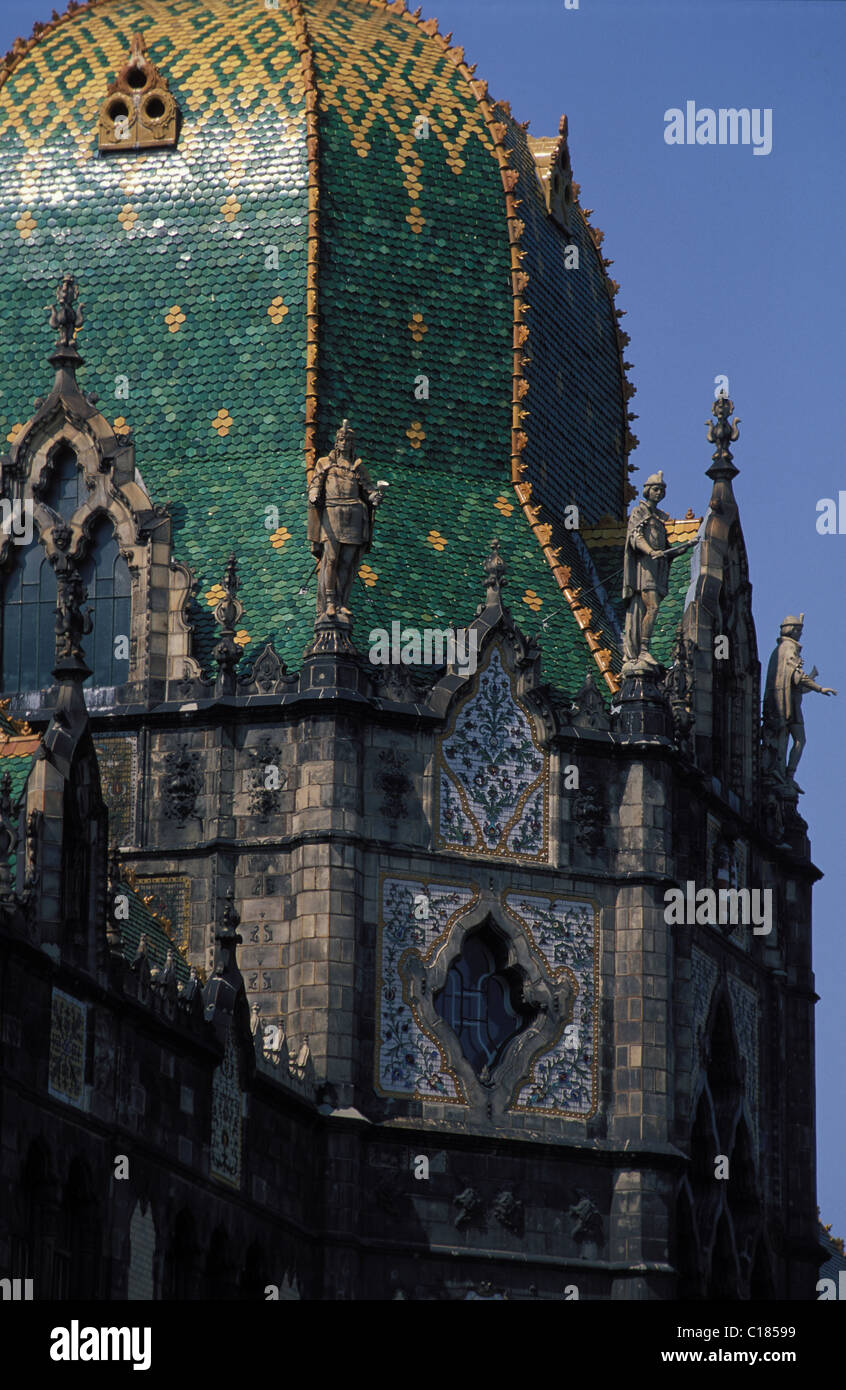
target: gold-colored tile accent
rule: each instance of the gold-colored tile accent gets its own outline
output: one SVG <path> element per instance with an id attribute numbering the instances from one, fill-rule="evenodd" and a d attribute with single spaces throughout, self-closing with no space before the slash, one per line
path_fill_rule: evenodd
<path id="1" fill-rule="evenodd" d="M 234 48 L 239 38 L 238 26 L 246 21 L 241 13 L 231 22 L 225 0 L 209 0 L 205 32 L 199 35 L 194 23 L 182 23 L 170 16 L 169 35 L 174 41 L 167 59 L 167 76 L 184 96 L 184 109 L 202 114 L 180 140 L 179 155 L 190 160 L 197 152 L 196 136 L 204 126 L 219 123 L 222 114 L 232 132 L 248 138 L 253 125 L 265 114 L 279 115 L 279 93 L 291 86 L 298 95 L 302 92 L 301 61 L 280 51 L 276 82 L 254 87 L 249 103 L 242 102 L 237 82 L 228 87 L 211 81 L 209 52 L 227 62 L 226 47 Z M 70 135 L 76 144 L 76 159 L 82 163 L 91 158 L 90 113 L 98 111 L 103 99 L 104 72 L 100 62 L 78 70 L 79 82 L 74 95 L 82 101 L 70 104 L 63 84 L 65 75 L 46 60 L 44 40 L 66 25 L 71 29 L 66 42 L 74 44 L 73 23 L 82 6 L 78 5 L 45 24 L 30 40 L 16 40 L 10 65 L 0 65 L 0 84 L 25 60 L 31 69 L 31 85 L 38 90 L 42 117 L 36 129 L 31 129 L 28 112 L 11 103 L 0 108 L 0 140 L 16 136 L 31 154 L 46 146 L 59 135 Z M 86 50 L 93 46 L 109 56 L 113 72 L 125 57 L 125 39 L 115 28 L 111 0 L 89 0 L 86 9 Z M 257 1 L 254 21 L 259 25 L 265 21 L 267 12 Z M 291 6 L 296 0 L 282 0 Z"/>
<path id="2" fill-rule="evenodd" d="M 413 421 L 406 433 L 412 448 L 419 449 L 427 437 L 420 421 Z"/>
<path id="3" fill-rule="evenodd" d="M 408 325 L 409 330 L 415 342 L 421 342 L 428 329 L 421 313 L 414 313 Z"/>
<path id="4" fill-rule="evenodd" d="M 226 592 L 220 583 L 216 583 L 205 593 L 204 598 L 207 603 L 211 608 L 215 608 L 226 596 Z"/>
<path id="5" fill-rule="evenodd" d="M 129 435 L 131 431 L 131 427 L 124 416 L 118 416 L 113 422 L 113 429 L 116 435 L 122 436 Z"/>
<path id="6" fill-rule="evenodd" d="M 280 550 L 291 537 L 290 531 L 283 525 L 273 532 L 269 538 L 271 546 Z"/>
<path id="7" fill-rule="evenodd" d="M 320 255 L 319 226 L 320 168 L 319 164 L 318 91 L 313 58 L 305 17 L 299 0 L 287 0 L 294 27 L 294 33 L 299 59 L 299 77 L 304 95 L 306 134 L 308 205 L 307 261 L 306 278 L 306 330 L 307 334 L 305 403 L 306 409 L 305 438 L 305 463 L 307 479 L 311 475 L 317 459 L 316 441 L 318 389 L 318 282 Z"/>
<path id="8" fill-rule="evenodd" d="M 230 194 L 221 206 L 221 212 L 226 222 L 233 222 L 241 209 L 241 205 L 233 194 Z"/>
<path id="9" fill-rule="evenodd" d="M 281 296 L 277 296 L 271 302 L 266 312 L 275 326 L 283 321 L 284 317 L 288 314 L 289 310 Z"/>
<path id="10" fill-rule="evenodd" d="M 524 593 L 522 601 L 534 612 L 537 612 L 542 605 L 543 601 L 534 590 L 528 589 Z"/>
<path id="11" fill-rule="evenodd" d="M 211 422 L 211 426 L 218 434 L 221 438 L 226 436 L 231 428 L 234 422 L 227 409 L 221 407 Z"/>
<path id="12" fill-rule="evenodd" d="M 494 506 L 504 517 L 509 517 L 514 511 L 514 504 L 508 500 L 505 496 L 500 495 L 495 501 Z"/>
<path id="13" fill-rule="evenodd" d="M 35 219 L 29 210 L 25 210 L 18 219 L 15 224 L 21 239 L 26 240 L 31 236 L 37 224 Z"/>
<path id="14" fill-rule="evenodd" d="M 438 552 L 442 552 L 445 548 L 448 542 L 446 538 L 441 535 L 437 530 L 430 530 L 426 538 L 427 542 Z"/>
<path id="15" fill-rule="evenodd" d="M 378 575 L 369 565 L 365 564 L 359 569 L 358 574 L 364 584 L 368 587 L 372 587 L 377 583 Z"/>
<path id="16" fill-rule="evenodd" d="M 164 318 L 170 332 L 173 333 L 178 332 L 182 324 L 186 321 L 186 317 L 179 305 L 173 305 L 165 313 Z"/>
<path id="17" fill-rule="evenodd" d="M 24 427 L 23 423 L 15 423 L 12 427 L 7 436 L 6 435 L 7 442 L 14 443 L 22 431 Z"/>
<path id="18" fill-rule="evenodd" d="M 233 641 L 243 648 L 252 640 L 245 629 L 239 629 L 234 635 Z"/>
<path id="19" fill-rule="evenodd" d="M 122 208 L 118 215 L 118 219 L 126 232 L 130 232 L 138 219 L 138 215 L 134 209 L 131 203 L 126 203 Z"/>

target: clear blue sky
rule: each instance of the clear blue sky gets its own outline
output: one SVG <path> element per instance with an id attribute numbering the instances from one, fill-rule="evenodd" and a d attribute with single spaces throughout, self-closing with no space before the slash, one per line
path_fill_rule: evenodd
<path id="1" fill-rule="evenodd" d="M 734 458 L 741 471 L 735 483 L 749 554 L 760 654 L 764 667 L 785 613 L 805 611 L 805 665 L 820 667 L 821 681 L 842 691 L 837 700 L 808 695 L 805 705 L 809 742 L 799 773 L 815 859 L 826 875 L 815 891 L 815 968 L 821 1001 L 817 1008 L 817 1087 L 820 1208 L 836 1232 L 846 1236 L 846 1078 L 842 1022 L 846 956 L 842 903 L 846 883 L 842 791 L 846 781 L 846 536 L 820 536 L 815 529 L 817 500 L 846 490 L 846 348 L 843 307 L 846 211 L 842 97 L 846 67 L 846 5 L 830 0 L 580 0 L 579 10 L 566 10 L 563 0 L 438 0 L 423 7 L 467 49 L 467 58 L 535 135 L 553 135 L 566 110 L 574 172 L 620 283 L 636 397 L 639 479 L 662 467 L 669 485 L 666 507 L 676 516 L 707 507 L 710 452 L 703 427 L 714 395 L 714 376 L 725 372 L 742 426 Z M 671 147 L 664 143 L 664 111 L 692 100 L 700 107 L 771 108 L 774 146 L 769 156 L 754 156 L 750 147 Z M 0 0 L 0 53 L 49 13 L 53 0 Z"/>

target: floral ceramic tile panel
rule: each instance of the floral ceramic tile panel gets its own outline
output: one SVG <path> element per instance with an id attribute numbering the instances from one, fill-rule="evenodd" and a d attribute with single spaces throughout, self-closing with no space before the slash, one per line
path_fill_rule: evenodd
<path id="1" fill-rule="evenodd" d="M 691 1074 L 691 1090 L 695 1087 L 702 1044 L 718 970 L 714 960 L 706 953 L 693 946 L 691 953 L 692 986 L 693 998 L 693 1035 L 695 1054 Z"/>
<path id="2" fill-rule="evenodd" d="M 518 1090 L 513 1109 L 582 1117 L 592 1114 L 597 1104 L 596 1068 L 599 980 L 599 937 L 595 904 L 589 901 L 529 893 L 506 893 L 503 899 L 505 907 L 524 927 L 532 949 L 543 958 L 550 974 L 558 981 L 568 974 L 577 987 L 572 1016 L 553 1047 L 533 1061 L 530 1080 Z"/>
<path id="3" fill-rule="evenodd" d="M 49 1088 L 50 1094 L 68 1103 L 82 1108 L 84 1104 L 84 1080 L 87 1014 L 85 1005 L 54 987 L 52 999 L 51 1030 L 49 1060 Z"/>
<path id="4" fill-rule="evenodd" d="M 237 1051 L 230 1025 L 223 1059 L 213 1078 L 212 1101 L 210 1169 L 212 1176 L 240 1187 L 242 1155 L 242 1097 L 240 1084 Z"/>
<path id="5" fill-rule="evenodd" d="M 728 982 L 736 1034 L 741 1055 L 745 1063 L 745 1089 L 753 1124 L 755 1144 L 759 1143 L 758 1122 L 759 1057 L 759 1001 L 757 992 L 736 977 L 729 975 Z"/>
<path id="6" fill-rule="evenodd" d="M 94 741 L 99 763 L 102 795 L 109 813 L 109 843 L 124 845 L 133 843 L 135 835 L 135 790 L 137 786 L 137 751 L 135 737 L 98 736 Z"/>
<path id="7" fill-rule="evenodd" d="M 381 1093 L 411 1098 L 449 1100 L 465 1103 L 463 1091 L 449 1068 L 440 1048 L 421 1028 L 404 996 L 399 963 L 410 949 L 427 961 L 456 916 L 467 909 L 477 896 L 474 888 L 412 879 L 386 878 L 382 883 L 380 1014 L 380 1027 L 377 1048 L 377 1083 Z"/>
<path id="8" fill-rule="evenodd" d="M 458 708 L 451 731 L 440 741 L 438 776 L 439 805 L 437 822 L 439 846 L 471 853 L 486 853 L 527 860 L 546 859 L 548 852 L 548 756 L 538 747 L 528 713 L 514 696 L 511 677 L 505 668 L 500 651 L 495 647 L 485 668 L 480 672 L 478 690 Z"/>

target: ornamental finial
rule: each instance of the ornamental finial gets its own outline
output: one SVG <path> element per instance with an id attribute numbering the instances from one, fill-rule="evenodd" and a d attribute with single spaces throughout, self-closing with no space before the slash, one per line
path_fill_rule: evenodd
<path id="1" fill-rule="evenodd" d="M 234 902 L 234 889 L 230 886 L 227 890 L 223 909 L 221 915 L 221 929 L 218 933 L 217 940 L 229 943 L 241 943 L 237 931 L 241 919 Z"/>
<path id="2" fill-rule="evenodd" d="M 707 471 L 709 476 L 716 477 L 727 473 L 732 478 L 738 471 L 734 464 L 729 444 L 737 441 L 739 437 L 739 418 L 728 419 L 735 407 L 727 393 L 719 392 L 712 407 L 712 415 L 716 418 L 706 422 L 708 442 L 715 445 L 712 468 Z"/>

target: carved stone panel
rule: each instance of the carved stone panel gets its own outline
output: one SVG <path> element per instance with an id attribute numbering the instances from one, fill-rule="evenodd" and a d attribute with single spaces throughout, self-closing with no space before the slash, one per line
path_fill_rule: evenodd
<path id="1" fill-rule="evenodd" d="M 175 752 L 167 753 L 165 761 L 165 771 L 161 781 L 162 810 L 164 815 L 182 827 L 191 818 L 197 816 L 196 803 L 202 787 L 202 778 L 199 755 L 183 745 Z"/>

